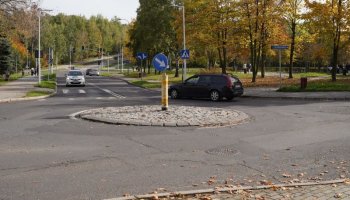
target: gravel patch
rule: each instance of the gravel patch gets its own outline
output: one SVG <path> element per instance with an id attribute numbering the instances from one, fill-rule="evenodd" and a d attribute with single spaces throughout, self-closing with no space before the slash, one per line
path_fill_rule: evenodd
<path id="1" fill-rule="evenodd" d="M 79 114 L 80 118 L 87 120 L 112 124 L 122 125 L 145 126 L 180 127 L 196 126 L 201 127 L 207 127 L 228 126 L 240 124 L 248 120 L 249 116 L 243 112 L 231 109 L 198 107 L 182 106 L 172 106 L 166 111 L 162 111 L 160 105 L 155 105 L 151 106 L 136 106 L 116 107 L 112 107 L 93 109 L 84 111 Z"/>

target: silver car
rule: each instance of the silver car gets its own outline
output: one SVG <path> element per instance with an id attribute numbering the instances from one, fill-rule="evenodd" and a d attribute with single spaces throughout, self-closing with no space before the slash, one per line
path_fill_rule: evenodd
<path id="1" fill-rule="evenodd" d="M 83 74 L 80 70 L 70 70 L 66 76 L 66 85 L 67 87 L 73 85 L 79 85 L 84 87 L 86 83 L 85 78 Z"/>

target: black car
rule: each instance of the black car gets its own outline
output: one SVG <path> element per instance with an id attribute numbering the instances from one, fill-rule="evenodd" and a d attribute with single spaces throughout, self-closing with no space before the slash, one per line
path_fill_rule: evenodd
<path id="1" fill-rule="evenodd" d="M 189 78 L 183 83 L 170 86 L 168 91 L 171 98 L 175 99 L 183 97 L 194 98 L 209 98 L 213 101 L 218 101 L 224 98 L 231 101 L 234 97 L 238 97 L 242 95 L 244 91 L 241 81 L 237 77 L 229 75 L 223 74 L 203 74 L 201 75 L 195 75 Z"/>

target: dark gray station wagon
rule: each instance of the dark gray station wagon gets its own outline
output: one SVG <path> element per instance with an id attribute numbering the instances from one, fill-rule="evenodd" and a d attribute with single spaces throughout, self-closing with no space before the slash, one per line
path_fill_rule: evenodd
<path id="1" fill-rule="evenodd" d="M 209 98 L 213 101 L 219 101 L 226 97 L 227 100 L 231 100 L 235 97 L 238 97 L 242 95 L 244 91 L 241 81 L 236 77 L 224 74 L 201 74 L 199 75 L 195 75 L 189 78 L 183 83 L 170 86 L 168 91 L 171 98 L 175 99 L 184 97 L 185 98 Z"/>

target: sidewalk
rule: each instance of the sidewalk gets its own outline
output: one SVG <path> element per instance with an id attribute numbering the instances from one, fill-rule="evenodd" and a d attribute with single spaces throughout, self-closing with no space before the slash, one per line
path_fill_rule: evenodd
<path id="1" fill-rule="evenodd" d="M 38 82 L 38 77 L 24 77 L 24 78 L 17 79 L 19 80 L 9 82 L 4 85 L 0 86 L 0 103 L 25 100 L 38 99 L 36 98 L 25 98 L 26 94 L 30 91 L 37 90 L 41 90 L 35 87 L 35 86 Z M 42 98 L 44 97 L 39 97 Z"/>
<path id="2" fill-rule="evenodd" d="M 350 199 L 350 186 L 349 180 L 336 180 L 334 181 L 329 181 L 299 184 L 281 185 L 265 185 L 254 187 L 237 187 L 233 186 L 223 187 L 215 187 L 215 189 L 209 189 L 174 192 L 166 192 L 165 190 L 159 191 L 144 195 L 135 195 L 106 199 L 107 200 L 120 200 L 153 199 L 194 200 L 269 200 L 317 200 L 340 199 Z"/>

